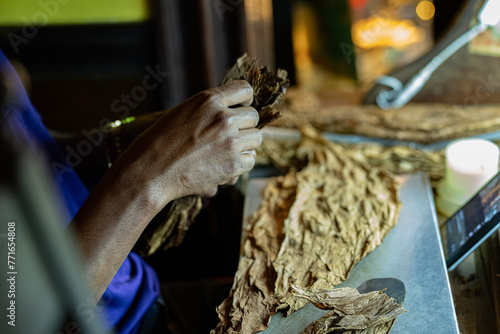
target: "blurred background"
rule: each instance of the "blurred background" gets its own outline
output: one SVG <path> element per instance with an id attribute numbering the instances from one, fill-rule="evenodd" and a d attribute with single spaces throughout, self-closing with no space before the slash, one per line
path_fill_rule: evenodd
<path id="1" fill-rule="evenodd" d="M 308 87 L 340 90 L 339 97 L 353 103 L 359 102 L 360 94 L 380 75 L 410 63 L 428 51 L 445 31 L 463 1 L 375 0 L 309 0 L 305 1 L 265 0 L 194 0 L 190 1 L 106 0 L 73 1 L 69 0 L 2 0 L 0 15 L 0 48 L 26 72 L 26 82 L 33 101 L 41 113 L 48 127 L 59 130 L 74 131 L 94 127 L 104 117 L 117 118 L 110 105 L 124 94 L 129 94 L 134 86 L 141 85 L 148 68 L 159 67 L 169 75 L 158 88 L 150 91 L 140 103 L 131 103 L 131 115 L 172 107 L 200 90 L 218 85 L 223 75 L 239 56 L 246 52 L 251 56 L 258 56 L 263 64 L 286 69 L 293 83 Z"/>

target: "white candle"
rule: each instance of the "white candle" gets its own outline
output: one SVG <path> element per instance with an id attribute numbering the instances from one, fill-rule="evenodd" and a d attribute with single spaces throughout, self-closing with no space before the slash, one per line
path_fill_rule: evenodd
<path id="1" fill-rule="evenodd" d="M 438 186 L 438 209 L 447 215 L 451 214 L 462 205 L 493 176 L 497 173 L 499 161 L 499 147 L 490 141 L 481 139 L 465 139 L 454 142 L 447 146 L 446 151 L 446 166 L 445 177 Z"/>
<path id="2" fill-rule="evenodd" d="M 454 142 L 446 148 L 446 160 L 447 164 L 446 173 L 446 181 L 449 187 L 468 198 L 472 195 L 488 180 L 498 172 L 499 154 L 499 150 L 498 146 L 489 141 L 481 139 L 466 139 Z"/>

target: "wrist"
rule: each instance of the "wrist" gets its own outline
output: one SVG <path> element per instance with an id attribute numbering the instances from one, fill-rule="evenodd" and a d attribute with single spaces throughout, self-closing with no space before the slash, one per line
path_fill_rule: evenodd
<path id="1" fill-rule="evenodd" d="M 172 200 L 176 198 L 175 194 L 171 190 L 176 187 L 169 186 L 167 181 L 163 178 L 165 171 L 169 166 L 164 166 L 163 173 L 155 173 L 154 169 L 149 168 L 154 164 L 149 162 L 158 158 L 151 153 L 151 150 L 142 149 L 144 146 L 140 143 L 133 145 L 126 150 L 113 164 L 108 170 L 107 175 L 114 186 L 125 190 L 130 196 L 129 200 L 137 200 L 149 212 L 153 212 L 153 216 Z"/>
<path id="2" fill-rule="evenodd" d="M 135 117 L 129 117 L 122 119 L 107 123 L 105 127 L 108 131 L 108 135 L 105 140 L 104 147 L 104 151 L 108 168 L 116 161 L 126 147 L 128 143 L 125 142 L 124 130 L 124 126 L 135 121 Z"/>

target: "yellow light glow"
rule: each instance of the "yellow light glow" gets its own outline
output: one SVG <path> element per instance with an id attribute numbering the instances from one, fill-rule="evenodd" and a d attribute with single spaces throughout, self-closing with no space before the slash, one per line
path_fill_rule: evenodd
<path id="1" fill-rule="evenodd" d="M 273 14 L 272 9 L 272 0 L 248 0 L 244 2 L 245 8 L 246 17 L 248 21 L 270 20 Z"/>
<path id="2" fill-rule="evenodd" d="M 433 18 L 435 14 L 435 8 L 432 2 L 425 0 L 426 1 L 422 1 L 417 5 L 416 9 L 416 12 L 419 18 L 423 20 L 429 20 Z"/>
<path id="3" fill-rule="evenodd" d="M 294 16 L 294 23 L 292 32 L 293 40 L 294 51 L 296 66 L 299 68 L 307 68 L 312 66 L 312 62 L 309 38 L 307 30 L 306 15 L 307 8 L 303 6 L 298 10 L 297 10 Z"/>
<path id="4" fill-rule="evenodd" d="M 410 20 L 399 20 L 387 19 L 375 16 L 360 20 L 353 24 L 352 29 L 352 37 L 354 45 L 361 48 L 368 49 L 378 47 L 393 47 L 402 48 L 414 43 L 418 42 L 424 39 L 426 33 L 420 28 L 416 27 L 414 23 Z"/>

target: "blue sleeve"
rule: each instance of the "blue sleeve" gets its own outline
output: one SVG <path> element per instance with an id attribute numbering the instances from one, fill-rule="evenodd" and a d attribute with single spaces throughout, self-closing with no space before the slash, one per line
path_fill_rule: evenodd
<path id="1" fill-rule="evenodd" d="M 41 117 L 32 104 L 16 72 L 4 54 L 0 50 L 0 75 L 6 78 L 14 88 L 14 94 L 9 102 L 6 114 L 7 127 L 12 135 L 24 137 L 24 142 L 28 142 L 35 149 L 43 151 L 48 159 L 54 178 L 60 191 L 62 206 L 67 214 L 67 224 L 71 221 L 89 195 L 87 190 L 72 167 L 71 162 L 67 161 L 57 144 L 43 124 Z M 104 311 L 102 315 L 107 321 L 108 326 L 113 328 L 118 333 L 134 333 L 138 331 L 142 318 L 152 304 L 160 295 L 159 281 L 154 269 L 147 264 L 141 257 L 134 253 L 130 253 L 120 268 L 105 292 L 97 308 Z"/>
<path id="2" fill-rule="evenodd" d="M 43 151 L 48 160 L 54 179 L 57 183 L 67 216 L 67 222 L 69 223 L 88 196 L 88 192 L 77 174 L 71 166 L 66 160 L 54 139 L 51 136 L 42 122 L 41 117 L 32 104 L 17 74 L 12 66 L 3 53 L 0 50 L 0 75 L 7 79 L 9 83 L 14 89 L 5 115 L 7 120 L 7 125 L 11 133 L 17 136 L 23 136 L 25 141 L 32 145 L 34 149 Z"/>

